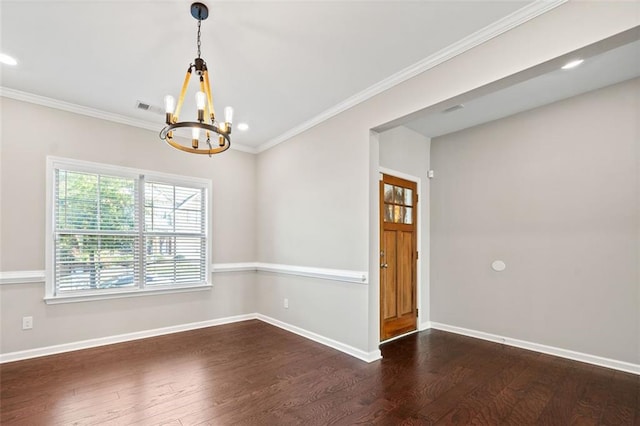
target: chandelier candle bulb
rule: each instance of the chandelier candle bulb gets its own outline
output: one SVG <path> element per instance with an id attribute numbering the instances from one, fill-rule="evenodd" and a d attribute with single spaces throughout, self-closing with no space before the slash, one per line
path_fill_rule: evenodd
<path id="1" fill-rule="evenodd" d="M 171 124 L 175 107 L 175 100 L 173 96 L 169 95 L 168 95 L 164 98 L 166 117 L 166 122 L 167 124 Z"/>
<path id="2" fill-rule="evenodd" d="M 165 107 L 165 112 L 173 114 L 175 107 L 175 101 L 174 97 L 170 95 L 166 95 L 164 99 Z"/>
<path id="3" fill-rule="evenodd" d="M 225 122 L 229 124 L 230 125 L 233 121 L 233 108 L 229 106 L 226 106 L 224 110 L 225 118 Z"/>
<path id="4" fill-rule="evenodd" d="M 203 123 L 204 119 L 204 115 L 205 101 L 206 101 L 204 92 L 200 91 L 196 93 L 196 102 L 198 113 L 198 121 Z"/>
<path id="5" fill-rule="evenodd" d="M 204 92 L 200 91 L 199 90 L 196 94 L 196 103 L 198 110 L 204 110 L 205 106 L 206 97 Z"/>
<path id="6" fill-rule="evenodd" d="M 200 134 L 200 129 L 198 128 L 192 128 L 192 147 L 195 149 L 199 148 L 198 147 L 199 138 Z"/>

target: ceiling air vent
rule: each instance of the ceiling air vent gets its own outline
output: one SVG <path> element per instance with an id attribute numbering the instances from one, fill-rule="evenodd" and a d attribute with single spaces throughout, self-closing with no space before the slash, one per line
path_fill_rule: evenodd
<path id="1" fill-rule="evenodd" d="M 443 110 L 443 113 L 450 113 L 464 108 L 464 105 L 462 104 L 458 104 Z"/>
<path id="2" fill-rule="evenodd" d="M 164 114 L 164 110 L 160 107 L 152 105 L 148 103 L 137 100 L 136 103 L 136 109 L 137 109 L 150 112 L 157 114 Z"/>

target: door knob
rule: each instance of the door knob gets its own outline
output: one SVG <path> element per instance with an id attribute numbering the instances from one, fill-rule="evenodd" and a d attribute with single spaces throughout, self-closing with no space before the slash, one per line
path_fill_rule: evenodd
<path id="1" fill-rule="evenodd" d="M 380 265 L 381 267 L 382 268 L 386 268 L 384 269 L 388 268 L 388 264 L 386 263 L 384 263 Z"/>

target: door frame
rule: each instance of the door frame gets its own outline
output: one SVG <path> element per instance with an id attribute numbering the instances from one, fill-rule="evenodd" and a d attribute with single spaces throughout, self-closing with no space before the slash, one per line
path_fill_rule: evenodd
<path id="1" fill-rule="evenodd" d="M 378 166 L 378 184 L 383 179 L 382 175 L 385 174 L 407 180 L 416 183 L 417 187 L 418 201 L 416 215 L 417 219 L 416 234 L 416 248 L 419 253 L 419 258 L 416 267 L 416 298 L 418 313 L 416 320 L 416 330 L 382 341 L 380 339 L 380 334 L 378 331 L 378 342 L 383 344 L 407 335 L 418 332 L 423 330 L 422 324 L 426 321 L 423 321 L 424 315 L 421 308 L 422 296 L 422 281 L 421 277 L 422 271 L 422 263 L 424 256 L 421 249 L 422 245 L 422 210 L 424 202 L 420 177 L 409 174 L 385 167 Z M 382 226 L 383 217 L 379 217 L 377 226 L 380 230 Z M 378 287 L 378 306 L 380 306 L 381 290 L 381 286 Z M 381 236 L 378 238 L 377 249 L 378 253 L 380 252 Z M 383 319 L 379 315 L 377 329 L 379 330 Z M 382 200 L 380 198 L 380 192 L 378 189 L 378 210 Z M 380 269 L 378 266 L 378 281 L 380 276 Z M 378 265 L 379 263 L 379 255 L 378 257 Z"/>

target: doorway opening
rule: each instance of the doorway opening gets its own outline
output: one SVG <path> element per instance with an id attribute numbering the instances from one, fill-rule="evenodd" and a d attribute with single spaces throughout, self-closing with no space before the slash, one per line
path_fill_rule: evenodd
<path id="1" fill-rule="evenodd" d="M 380 207 L 380 340 L 384 341 L 417 330 L 418 311 L 417 288 L 417 265 L 419 254 L 417 250 L 418 224 L 418 190 L 416 182 L 387 174 L 382 174 L 379 199 Z"/>

